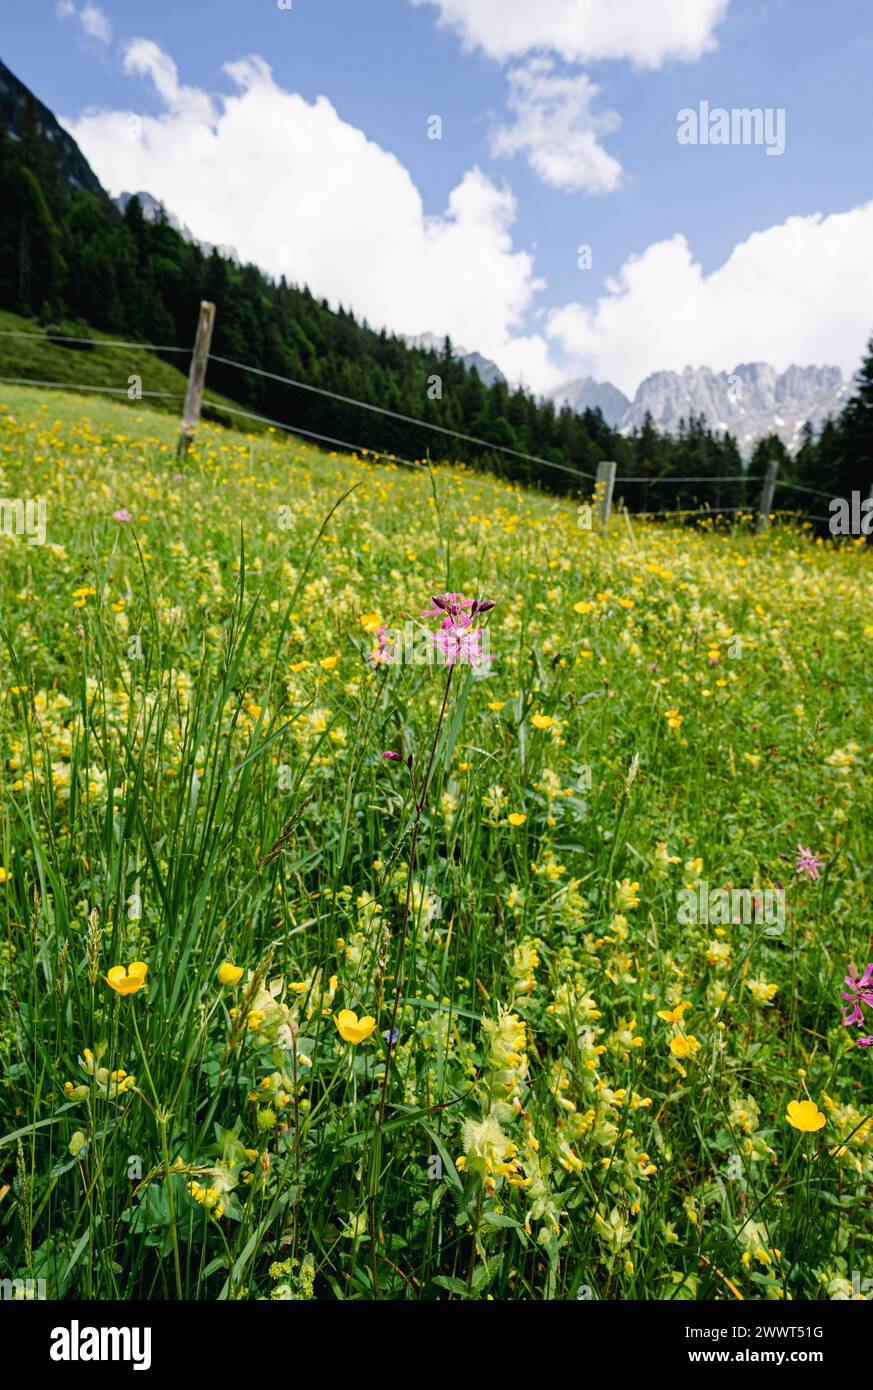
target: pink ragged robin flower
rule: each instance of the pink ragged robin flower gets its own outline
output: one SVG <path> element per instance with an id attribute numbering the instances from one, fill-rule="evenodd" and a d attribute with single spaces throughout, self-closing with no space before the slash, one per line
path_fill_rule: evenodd
<path id="1" fill-rule="evenodd" d="M 421 612 L 420 617 L 441 617 L 441 628 L 446 628 L 457 625 L 469 625 L 473 615 L 462 612 L 466 608 L 472 608 L 474 600 L 465 598 L 463 594 L 457 593 L 446 593 L 432 597 L 432 607 Z"/>
<path id="2" fill-rule="evenodd" d="M 377 642 L 377 647 L 368 653 L 368 659 L 374 666 L 392 664 L 394 659 L 390 651 L 390 642 L 385 636 L 387 625 L 383 624 L 372 632 Z"/>
<path id="3" fill-rule="evenodd" d="M 799 877 L 805 874 L 814 881 L 819 878 L 821 869 L 826 861 L 817 858 L 810 849 L 802 847 L 798 842 L 797 851 L 796 872 Z"/>
<path id="4" fill-rule="evenodd" d="M 844 981 L 849 990 L 840 990 L 842 999 L 848 1002 L 846 1007 L 842 1008 L 843 1026 L 849 1027 L 857 1023 L 859 1027 L 865 1025 L 862 1004 L 873 1009 L 873 963 L 869 963 L 860 978 L 853 967 L 849 966 L 849 972 Z"/>
<path id="5" fill-rule="evenodd" d="M 482 650 L 481 642 L 485 629 L 472 627 L 474 618 L 495 608 L 495 602 L 485 599 L 469 599 L 460 594 L 447 593 L 432 597 L 433 607 L 424 611 L 421 616 L 441 617 L 440 629 L 431 636 L 435 646 L 442 653 L 446 666 L 469 663 L 477 668 L 492 658 Z"/>
<path id="6" fill-rule="evenodd" d="M 451 623 L 443 623 L 439 631 L 431 636 L 438 650 L 442 653 L 447 667 L 456 664 L 469 664 L 476 668 L 493 658 L 482 651 L 481 640 L 485 629 L 476 629 Z"/>

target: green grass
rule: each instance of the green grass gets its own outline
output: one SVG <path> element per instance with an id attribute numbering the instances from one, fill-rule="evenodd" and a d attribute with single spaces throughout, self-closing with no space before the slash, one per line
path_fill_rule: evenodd
<path id="1" fill-rule="evenodd" d="M 703 1299 L 831 1298 L 870 1273 L 871 1058 L 841 1026 L 839 988 L 847 969 L 873 960 L 869 852 L 871 812 L 871 548 L 815 543 L 795 530 L 681 529 L 615 521 L 608 537 L 580 529 L 574 503 L 514 491 L 463 470 L 407 470 L 319 452 L 290 440 L 203 428 L 182 476 L 176 471 L 174 418 L 124 403 L 5 387 L 0 398 L 0 497 L 47 499 L 47 544 L 0 535 L 0 920 L 0 1263 L 4 1277 L 45 1278 L 50 1298 L 524 1298 Z M 437 746 L 404 923 L 412 827 L 446 682 L 440 665 L 369 663 L 377 620 L 400 629 L 444 590 L 488 597 L 492 667 L 484 678 L 458 667 Z M 785 929 L 683 922 L 681 889 L 702 879 L 714 888 L 786 889 Z M 789 1102 L 810 1096 L 826 1119 L 818 1133 L 800 1134 L 785 1118 Z M 124 998 L 107 985 L 108 969 L 146 962 L 146 986 Z M 342 1009 L 377 1020 L 362 1042 L 344 1041 L 335 1022 Z M 400 995 L 381 1137 L 377 1125 L 392 1007 Z M 817 882 L 795 875 L 798 842 L 825 861 Z M 384 750 L 411 756 L 418 793 Z M 223 961 L 243 969 L 237 985 L 218 981 Z"/>
<path id="2" fill-rule="evenodd" d="M 127 393 L 138 390 L 152 411 L 166 411 L 178 418 L 181 414 L 187 382 L 188 356 L 178 353 L 178 367 L 139 346 L 121 347 L 103 347 L 104 342 L 124 342 L 124 335 L 109 335 L 76 323 L 54 324 L 51 329 L 55 336 L 89 339 L 93 345 L 58 342 L 46 336 L 44 327 L 38 321 L 0 310 L 0 378 L 59 384 L 84 388 L 100 388 L 122 403 L 138 410 L 143 402 Z M 210 398 L 224 405 L 230 404 L 226 397 L 210 392 Z M 225 425 L 230 417 L 220 417 Z M 131 382 L 137 377 L 138 386 Z M 0 382 L 0 390 L 7 390 Z"/>

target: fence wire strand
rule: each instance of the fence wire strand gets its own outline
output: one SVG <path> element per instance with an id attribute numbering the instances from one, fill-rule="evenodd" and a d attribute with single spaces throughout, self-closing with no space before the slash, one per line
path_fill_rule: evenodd
<path id="1" fill-rule="evenodd" d="M 750 482 L 763 481 L 763 475 L 726 475 L 708 476 L 704 475 L 692 476 L 679 476 L 675 477 L 664 475 L 655 478 L 618 476 L 615 482 L 657 485 L 662 483 L 719 482 L 729 482 L 733 481 Z"/>
<path id="2" fill-rule="evenodd" d="M 88 383 L 74 383 L 45 381 L 28 378 L 8 377 L 0 377 L 0 383 L 5 384 L 23 385 L 49 389 L 62 389 L 78 391 L 86 394 L 94 392 L 109 393 L 128 395 L 128 387 L 111 387 Z M 184 400 L 184 393 L 163 391 L 140 391 L 137 396 L 129 399 L 134 400 L 143 397 Z"/>
<path id="3" fill-rule="evenodd" d="M 135 348 L 148 351 L 190 354 L 193 349 L 172 345 L 159 345 L 130 341 L 108 340 L 57 334 L 36 334 L 12 330 L 0 330 L 0 337 L 29 339 L 49 344 L 55 343 L 86 344 L 92 348 Z"/>
<path id="4" fill-rule="evenodd" d="M 831 499 L 832 494 L 825 492 L 796 483 L 786 479 L 782 479 L 776 478 L 776 486 L 781 487 L 819 497 Z"/>
<path id="5" fill-rule="evenodd" d="M 572 476 L 593 480 L 594 474 L 504 446 L 439 425 L 433 422 L 416 418 L 346 396 L 328 389 L 319 387 L 210 353 L 209 360 L 344 403 L 362 408 L 398 421 L 438 432 L 490 450 L 495 450 L 526 461 L 557 469 Z"/>

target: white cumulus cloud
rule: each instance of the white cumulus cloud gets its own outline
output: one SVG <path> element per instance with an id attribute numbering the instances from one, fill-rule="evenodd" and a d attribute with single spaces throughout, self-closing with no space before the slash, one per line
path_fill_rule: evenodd
<path id="1" fill-rule="evenodd" d="M 591 108 L 601 90 L 583 73 L 558 73 L 549 58 L 535 57 L 508 72 L 509 106 L 515 116 L 514 124 L 497 127 L 491 134 L 491 151 L 496 157 L 523 154 L 539 177 L 548 185 L 567 191 L 609 193 L 620 185 L 622 173 L 621 164 L 602 147 L 600 137 L 616 130 L 622 122 L 614 110 L 596 111 Z"/>
<path id="2" fill-rule="evenodd" d="M 705 365 L 728 372 L 740 362 L 765 361 L 780 371 L 792 364 L 839 365 L 848 377 L 856 371 L 873 326 L 873 201 L 847 212 L 792 217 L 739 243 L 722 266 L 706 276 L 682 234 L 649 246 L 641 255 L 629 259 L 594 306 L 571 304 L 550 314 L 547 331 L 554 345 L 560 345 L 577 372 L 609 380 L 631 396 L 642 379 L 653 371 Z"/>
<path id="3" fill-rule="evenodd" d="M 548 363 L 548 348 L 542 337 L 517 338 L 542 282 L 536 277 L 531 254 L 514 248 L 511 229 L 517 212 L 513 194 L 473 167 L 462 176 L 441 213 L 428 214 L 410 174 L 400 161 L 342 118 L 326 96 L 311 102 L 278 86 L 263 58 L 251 57 L 225 66 L 234 91 L 218 97 L 182 84 L 174 61 L 153 42 L 138 38 L 126 47 L 125 72 L 150 79 L 165 108 L 156 118 L 125 110 L 88 112 L 64 122 L 110 193 L 145 190 L 157 197 L 202 240 L 235 246 L 241 257 L 364 315 L 372 325 L 407 334 L 444 333 L 489 357 L 515 364 L 539 390 L 556 383 L 560 374 Z"/>
<path id="4" fill-rule="evenodd" d="M 715 30 L 727 13 L 729 0 L 411 0 L 412 4 L 437 6 L 442 24 L 455 28 L 468 48 L 479 47 L 490 56 L 503 62 L 539 50 L 551 50 L 571 62 L 625 59 L 640 67 L 655 68 L 670 60 L 693 61 L 715 46 Z"/>

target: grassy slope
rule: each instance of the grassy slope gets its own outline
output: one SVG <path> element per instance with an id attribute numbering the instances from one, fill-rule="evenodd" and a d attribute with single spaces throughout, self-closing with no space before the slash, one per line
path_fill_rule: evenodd
<path id="1" fill-rule="evenodd" d="M 167 396 L 145 397 L 150 409 L 180 416 L 187 382 L 188 357 L 179 353 L 177 367 L 141 347 L 119 348 L 100 347 L 102 341 L 121 341 L 116 337 L 77 325 L 66 325 L 60 331 L 69 337 L 92 337 L 94 348 L 61 345 L 46 338 L 39 322 L 0 310 L 0 377 L 107 388 L 113 399 L 136 406 L 143 403 L 128 400 L 129 378 L 134 375 L 140 377 L 142 393 L 171 393 Z M 227 398 L 208 393 L 215 400 L 228 404 Z M 29 334 L 25 337 L 3 336 L 12 333 Z"/>
<path id="2" fill-rule="evenodd" d="M 403 664 L 373 672 L 365 658 L 377 617 L 398 628 L 442 588 L 491 596 L 493 669 L 485 680 L 459 681 L 452 745 L 441 752 L 418 864 L 397 1057 L 403 1088 L 392 1091 L 379 1180 L 383 1291 L 396 1296 L 574 1297 L 581 1282 L 597 1297 L 825 1297 L 867 1259 L 873 1162 L 871 1060 L 840 1029 L 838 987 L 848 965 L 870 960 L 870 547 L 817 545 L 788 531 L 762 537 L 616 524 L 608 541 L 579 529 L 573 508 L 448 469 L 425 475 L 205 426 L 184 476 L 175 472 L 175 420 L 125 403 L 0 389 L 0 496 L 48 498 L 48 546 L 0 537 L 0 866 L 0 914 L 9 947 L 0 958 L 0 1185 L 13 1179 L 18 1135 L 25 1186 L 0 1206 L 7 1260 L 23 1274 L 31 1217 L 35 1267 L 58 1293 L 134 1297 L 254 1297 L 295 1282 L 270 1267 L 295 1249 L 312 1261 L 322 1297 L 371 1295 L 366 1228 L 367 1159 L 380 1045 L 395 978 L 410 805 L 403 769 L 380 756 L 399 749 L 422 767 L 443 685 L 439 669 Z M 676 913 L 680 888 L 701 878 L 712 886 L 789 887 L 786 934 L 771 939 L 741 923 L 683 924 Z M 222 959 L 285 981 L 282 1005 L 259 998 L 259 1026 L 240 1029 L 244 984 L 222 991 L 214 973 Z M 495 1118 L 519 1154 L 491 1188 L 476 1179 L 477 1145 L 494 1159 L 503 1142 L 481 1128 L 491 1105 L 506 1102 Z M 146 960 L 149 990 L 121 1000 L 102 980 L 108 965 Z M 827 1119 L 822 1132 L 801 1138 L 784 1117 L 806 1086 Z M 378 1029 L 358 1046 L 341 1041 L 333 1019 L 339 1007 L 378 1016 Z M 104 1063 L 137 1079 L 108 1097 L 83 1050 L 105 1044 Z M 284 855 L 265 867 L 265 852 L 304 797 L 312 797 Z M 827 862 L 817 884 L 795 878 L 798 841 Z M 287 1017 L 297 1029 L 297 1077 L 275 1030 Z M 326 525 L 308 570 L 306 561 L 330 507 L 358 483 Z"/>

